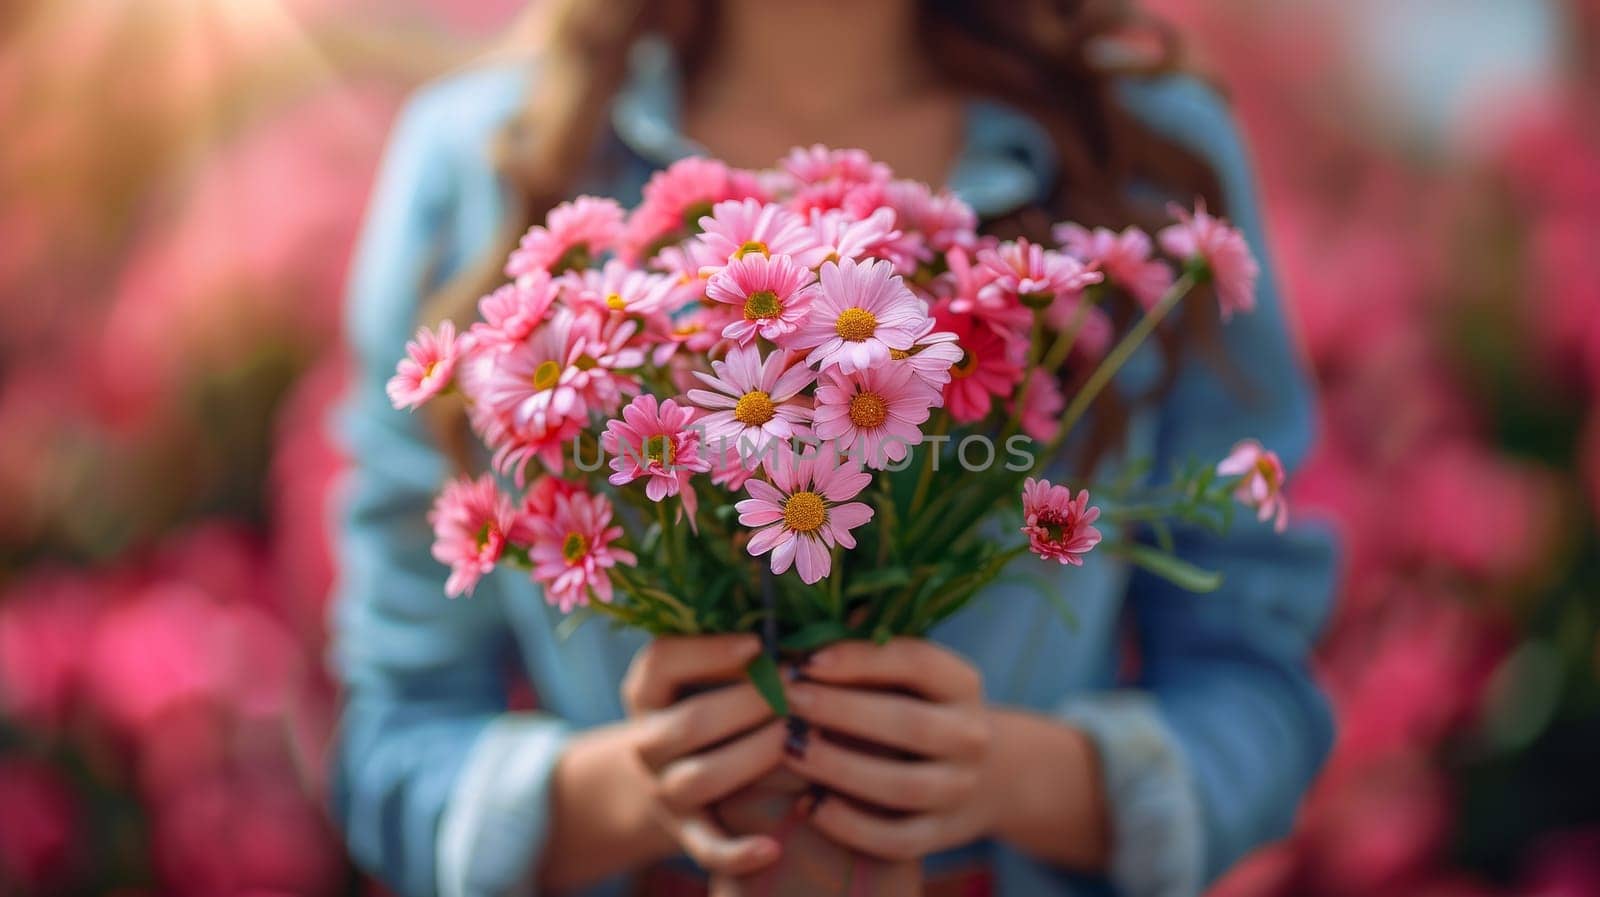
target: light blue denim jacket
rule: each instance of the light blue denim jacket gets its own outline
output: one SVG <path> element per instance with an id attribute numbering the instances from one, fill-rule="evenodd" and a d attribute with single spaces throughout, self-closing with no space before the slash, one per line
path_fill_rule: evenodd
<path id="1" fill-rule="evenodd" d="M 419 417 L 392 410 L 382 388 L 416 323 L 421 297 L 486 250 L 501 222 L 507 195 L 488 158 L 491 137 L 524 98 L 533 68 L 511 66 L 470 71 L 425 87 L 404 108 L 384 162 L 352 273 L 346 330 L 360 369 L 338 426 L 355 466 L 338 495 L 341 528 L 335 654 L 346 697 L 335 757 L 334 808 L 356 859 L 404 895 L 470 897 L 536 890 L 531 877 L 549 830 L 546 784 L 570 733 L 619 718 L 618 679 L 644 637 L 593 623 L 558 639 L 558 616 L 523 575 L 495 573 L 469 599 L 444 598 L 445 569 L 431 558 L 425 512 L 448 471 Z M 1116 893 L 1141 897 L 1193 895 L 1254 846 L 1283 834 L 1331 743 L 1330 711 L 1308 673 L 1307 656 L 1328 609 L 1334 560 L 1327 536 L 1297 527 L 1282 537 L 1245 519 L 1227 538 L 1182 535 L 1182 555 L 1227 577 L 1220 593 L 1189 595 L 1099 554 L 1078 571 L 1023 558 L 1005 578 L 933 634 L 981 668 L 990 701 L 1056 715 L 1087 731 L 1099 748 L 1114 827 L 1115 855 L 1105 880 L 1073 876 L 990 842 L 963 849 L 990 862 L 1001 894 L 1036 896 Z M 1134 421 L 1130 453 L 1154 455 L 1161 471 L 1177 458 L 1221 458 L 1236 440 L 1254 435 L 1295 465 L 1311 445 L 1312 397 L 1287 332 L 1269 265 L 1258 312 L 1233 319 L 1222 336 L 1245 388 L 1197 362 L 1163 407 Z M 647 43 L 636 51 L 634 75 L 616 103 L 588 191 L 633 202 L 651 170 L 695 150 L 677 129 L 677 87 L 671 60 Z M 1196 80 L 1170 77 L 1120 84 L 1120 99 L 1147 124 L 1211 161 L 1222 180 L 1228 209 L 1262 256 L 1266 256 L 1249 163 L 1222 101 Z M 1035 122 L 998 102 L 968 106 L 966 145 L 949 185 L 988 217 L 1040 198 L 1056 172 L 1050 143 Z M 528 676 L 539 698 L 539 713 L 507 712 L 507 680 L 512 673 Z M 1137 676 L 1124 682 L 1117 673 L 1127 634 L 1137 643 Z M 1056 603 L 1065 598 L 1077 620 L 1064 622 Z"/>

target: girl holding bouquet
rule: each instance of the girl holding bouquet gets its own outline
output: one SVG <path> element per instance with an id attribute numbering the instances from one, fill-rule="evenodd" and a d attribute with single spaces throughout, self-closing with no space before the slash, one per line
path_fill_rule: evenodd
<path id="1" fill-rule="evenodd" d="M 466 448 L 463 412 L 406 415 L 386 388 L 398 349 L 418 323 L 468 322 L 518 238 L 562 201 L 582 193 L 634 202 L 646 184 L 681 217 L 744 190 L 721 164 L 667 166 L 698 154 L 753 168 L 812 143 L 862 148 L 903 176 L 949 187 L 994 234 L 1035 236 L 1066 219 L 1112 228 L 1064 235 L 1132 294 L 1141 292 L 1123 229 L 1157 220 L 1169 201 L 1207 200 L 1263 254 L 1250 170 L 1223 103 L 1199 82 L 1170 70 L 1171 41 L 1118 3 L 1077 0 L 1000 4 L 961 0 L 612 0 L 545 0 L 520 24 L 500 57 L 423 89 L 404 109 L 383 167 L 353 273 L 348 332 L 361 369 L 340 424 L 354 467 L 343 502 L 335 653 L 347 694 L 336 757 L 335 808 L 355 857 L 402 894 L 692 893 L 705 888 L 684 855 L 722 892 L 1191 895 L 1255 846 L 1284 833 L 1332 738 L 1330 714 L 1306 667 L 1331 591 L 1332 551 L 1317 533 L 1252 521 L 1223 535 L 1180 528 L 1169 538 L 1177 555 L 1225 575 L 1221 591 L 1197 598 L 1092 546 L 1039 530 L 1072 578 L 1050 581 L 1053 601 L 1006 577 L 922 638 L 833 643 L 790 670 L 787 720 L 740 674 L 763 648 L 756 634 L 656 638 L 592 625 L 571 629 L 527 578 L 458 566 L 450 588 L 471 598 L 444 600 L 445 571 L 430 555 L 429 505 L 443 480 L 485 462 Z M 1224 472 L 1282 471 L 1275 455 L 1229 447 L 1259 437 L 1293 464 L 1311 445 L 1311 402 L 1268 271 L 1251 313 L 1220 329 L 1191 314 L 1153 346 L 1155 365 L 1130 365 L 1072 448 L 1084 470 L 1142 452 L 1163 472 L 1179 457 L 1224 458 Z M 740 794 L 779 773 L 797 782 L 795 826 L 775 831 L 742 824 Z M 839 884 L 813 860 L 832 850 L 877 862 L 880 873 Z M 1031 492 L 1027 500 L 1083 521 L 1084 503 Z M 449 353 L 436 353 L 401 386 L 422 390 Z M 511 684 L 531 682 L 538 710 L 510 710 Z M 792 168 L 865 157 L 793 154 Z M 1275 483 L 1262 515 L 1283 521 Z M 1232 304 L 1219 275 L 1214 294 L 1227 313 Z"/>

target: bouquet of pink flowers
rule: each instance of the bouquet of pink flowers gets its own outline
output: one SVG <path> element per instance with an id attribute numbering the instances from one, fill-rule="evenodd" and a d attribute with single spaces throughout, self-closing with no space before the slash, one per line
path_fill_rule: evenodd
<path id="1" fill-rule="evenodd" d="M 792 152 L 774 171 L 748 171 L 690 158 L 654 175 L 634 210 L 591 196 L 559 206 L 527 233 L 505 267 L 511 282 L 480 300 L 481 319 L 461 333 L 450 321 L 418 332 L 388 389 L 397 408 L 413 408 L 445 392 L 459 393 L 497 473 L 447 484 L 431 514 L 437 559 L 450 566 L 449 595 L 464 594 L 499 563 L 526 569 L 551 603 L 659 633 L 688 634 L 764 630 L 798 653 L 841 639 L 919 635 L 963 606 L 1023 552 L 1074 566 L 1093 550 L 1110 551 L 1196 591 L 1216 588 L 1218 578 L 1166 552 L 1168 521 L 1226 527 L 1234 498 L 1283 524 L 1282 469 L 1273 453 L 1247 441 L 1220 463 L 1196 461 L 1159 487 L 1140 487 L 1133 476 L 1094 490 L 1110 521 L 1150 528 L 1153 540 L 1104 542 L 1090 491 L 1048 482 L 1069 438 L 1122 366 L 1196 286 L 1211 286 L 1223 317 L 1253 308 L 1257 266 L 1242 235 L 1200 207 L 1158 234 L 1057 225 L 1058 248 L 981 236 L 974 212 L 955 196 L 900 178 L 861 152 L 819 147 Z M 780 707 L 775 667 L 765 658 L 752 673 Z M 990 523 L 997 514 L 1013 517 L 1010 545 Z"/>

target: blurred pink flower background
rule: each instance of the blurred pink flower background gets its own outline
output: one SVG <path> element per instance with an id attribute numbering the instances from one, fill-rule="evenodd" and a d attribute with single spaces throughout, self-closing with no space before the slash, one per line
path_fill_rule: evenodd
<path id="1" fill-rule="evenodd" d="M 342 894 L 373 888 L 351 870 L 320 806 L 334 695 L 324 666 L 328 590 L 327 490 L 342 463 L 324 434 L 345 370 L 338 353 L 339 300 L 349 250 L 387 127 L 406 89 L 466 59 L 521 5 L 517 0 L 25 0 L 0 8 L 0 894 Z M 1310 465 L 1290 485 L 1297 516 L 1322 516 L 1341 531 L 1347 560 L 1339 604 L 1317 662 L 1341 718 L 1339 743 L 1294 832 L 1232 873 L 1216 890 L 1225 897 L 1318 897 L 1318 895 L 1600 896 L 1600 2 L 1528 3 L 1549 9 L 1560 29 L 1539 77 L 1501 77 L 1425 127 L 1390 107 L 1399 91 L 1374 61 L 1371 32 L 1404 36 L 1432 8 L 1440 28 L 1461 19 L 1434 0 L 1149 0 L 1150 9 L 1182 28 L 1195 66 L 1225 87 L 1237 107 L 1257 160 L 1278 273 L 1323 392 L 1322 439 Z"/>

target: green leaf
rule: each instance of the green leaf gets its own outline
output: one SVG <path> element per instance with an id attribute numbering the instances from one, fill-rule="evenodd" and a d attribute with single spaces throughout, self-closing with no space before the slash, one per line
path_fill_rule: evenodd
<path id="1" fill-rule="evenodd" d="M 597 612 L 586 606 L 578 608 L 561 620 L 555 629 L 555 634 L 558 641 L 566 641 L 581 628 L 584 623 L 597 616 Z"/>
<path id="2" fill-rule="evenodd" d="M 911 582 L 912 576 L 911 571 L 904 567 L 890 566 L 852 574 L 849 582 L 845 589 L 845 595 L 852 598 L 906 586 Z"/>
<path id="3" fill-rule="evenodd" d="M 1223 574 L 1195 566 L 1176 557 L 1145 545 L 1134 544 L 1125 548 L 1121 553 L 1139 567 L 1186 590 L 1202 594 L 1215 591 L 1222 585 Z"/>
<path id="4" fill-rule="evenodd" d="M 780 672 L 776 662 L 770 654 L 762 653 L 747 666 L 747 674 L 751 682 L 778 716 L 789 716 L 789 710 L 784 691 Z"/>
<path id="5" fill-rule="evenodd" d="M 833 620 L 825 620 L 809 624 L 782 639 L 779 644 L 782 650 L 801 653 L 809 652 L 828 644 L 856 636 L 851 628 L 842 622 Z"/>
<path id="6" fill-rule="evenodd" d="M 1171 554 L 1175 549 L 1175 542 L 1170 525 L 1163 519 L 1158 518 L 1150 521 L 1150 526 L 1156 540 L 1158 548 L 1165 553 Z"/>

